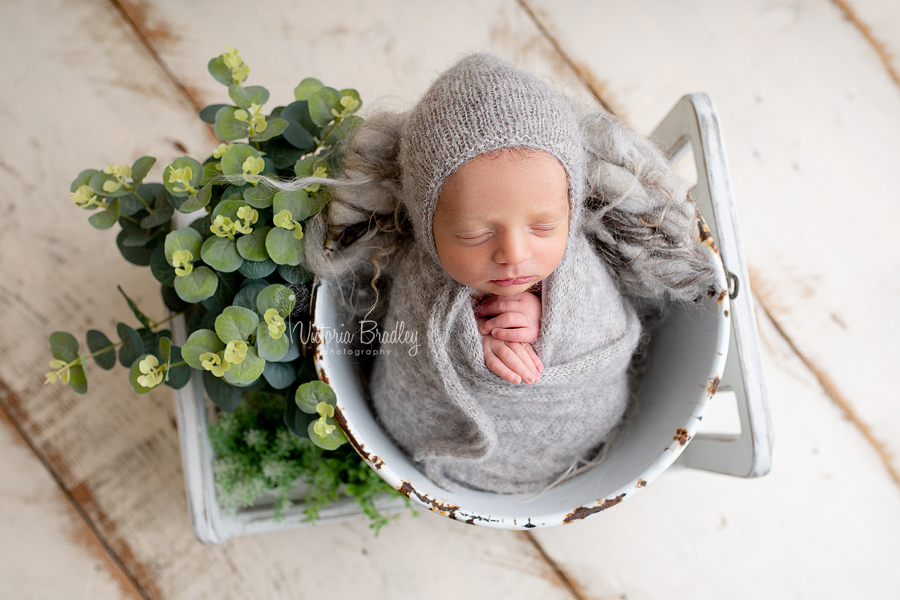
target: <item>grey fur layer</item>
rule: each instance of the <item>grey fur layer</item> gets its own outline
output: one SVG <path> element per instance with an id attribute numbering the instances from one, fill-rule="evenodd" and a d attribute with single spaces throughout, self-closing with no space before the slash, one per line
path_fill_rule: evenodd
<path id="1" fill-rule="evenodd" d="M 471 302 L 471 291 L 436 268 L 432 237 L 424 240 L 417 230 L 430 225 L 431 213 L 409 214 L 408 174 L 399 173 L 401 141 L 409 115 L 384 115 L 366 121 L 351 141 L 341 179 L 327 212 L 309 222 L 305 239 L 310 269 L 339 285 L 348 313 L 361 316 L 374 308 L 383 332 L 395 331 L 401 322 L 407 332 L 417 331 L 418 352 L 410 356 L 410 348 L 394 347 L 377 359 L 371 385 L 374 406 L 386 430 L 418 462 L 431 479 L 448 488 L 458 484 L 499 493 L 538 490 L 580 459 L 588 459 L 621 417 L 627 399 L 627 366 L 640 334 L 640 325 L 631 306 L 633 298 L 694 299 L 704 291 L 714 270 L 698 246 L 696 209 L 659 150 L 612 115 L 593 113 L 580 118 L 580 135 L 588 159 L 583 194 L 570 198 L 576 215 L 584 208 L 583 220 L 572 228 L 563 262 L 544 282 L 542 332 L 535 346 L 546 368 L 536 385 L 512 385 L 486 369 Z M 369 284 L 375 273 L 380 274 L 380 302 Z"/>

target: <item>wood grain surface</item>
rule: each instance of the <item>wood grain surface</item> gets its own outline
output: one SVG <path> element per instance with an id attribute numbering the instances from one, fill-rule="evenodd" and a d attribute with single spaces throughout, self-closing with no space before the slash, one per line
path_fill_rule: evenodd
<path id="1" fill-rule="evenodd" d="M 10 0 L 0 8 L 0 53 L 8 59 L 0 104 L 0 334 L 0 555 L 0 598 L 346 598 L 794 598 L 893 597 L 900 584 L 895 560 L 900 554 L 900 409 L 897 372 L 900 296 L 900 247 L 893 222 L 898 193 L 891 179 L 900 161 L 900 82 L 896 81 L 900 20 L 893 3 L 874 0 L 571 2 L 497 0 L 426 4 L 409 1 L 267 2 L 263 10 L 241 2 Z M 43 387 L 51 332 L 100 329 L 113 336 L 116 322 L 134 320 L 115 288 L 120 285 L 152 316 L 163 315 L 157 285 L 148 270 L 126 264 L 115 249 L 114 230 L 99 233 L 67 198 L 68 184 L 79 171 L 149 155 L 159 157 L 151 180 L 177 155 L 206 156 L 217 142 L 196 116 L 197 107 L 227 100 L 225 88 L 209 78 L 205 63 L 229 42 L 252 68 L 248 82 L 269 87 L 273 105 L 290 101 L 295 84 L 306 75 L 360 91 L 368 110 L 410 107 L 434 77 L 467 50 L 488 49 L 534 70 L 574 97 L 602 102 L 642 131 L 650 131 L 682 94 L 704 90 L 717 104 L 723 125 L 760 324 L 777 447 L 773 473 L 760 480 L 741 480 L 684 470 L 673 471 L 615 509 L 573 525 L 526 534 L 471 528 L 434 515 L 403 516 L 374 539 L 363 520 L 237 539 L 209 548 L 195 541 L 188 519 L 171 395 L 166 389 L 135 397 L 121 367 L 111 373 L 91 368 L 89 395 L 79 396 L 59 385 Z M 41 579 L 40 561 L 50 558 L 61 567 Z"/>

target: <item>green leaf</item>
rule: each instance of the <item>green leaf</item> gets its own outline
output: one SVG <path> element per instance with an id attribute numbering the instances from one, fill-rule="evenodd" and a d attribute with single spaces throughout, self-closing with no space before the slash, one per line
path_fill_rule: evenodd
<path id="1" fill-rule="evenodd" d="M 155 232 L 145 229 L 128 229 L 122 239 L 122 244 L 127 247 L 144 247 L 150 240 L 154 236 Z"/>
<path id="2" fill-rule="evenodd" d="M 289 283 L 300 285 L 313 281 L 314 275 L 307 270 L 301 265 L 291 265 L 283 264 L 277 266 L 277 271 L 282 278 Z"/>
<path id="3" fill-rule="evenodd" d="M 94 214 L 88 218 L 88 222 L 95 228 L 99 230 L 104 230 L 110 228 L 118 221 L 119 213 L 119 198 L 112 198 L 108 203 L 108 208 L 98 213 Z"/>
<path id="4" fill-rule="evenodd" d="M 201 241 L 213 235 L 210 229 L 211 219 L 210 215 L 207 214 L 193 221 L 188 226 L 198 232 L 201 236 Z"/>
<path id="5" fill-rule="evenodd" d="M 349 137 L 352 132 L 360 125 L 362 124 L 364 120 L 356 115 L 344 117 L 331 132 L 329 136 L 329 144 L 333 146 L 338 144 Z"/>
<path id="6" fill-rule="evenodd" d="M 87 377 L 85 368 L 80 364 L 69 368 L 69 385 L 72 389 L 74 391 L 79 394 L 85 394 L 87 391 Z"/>
<path id="7" fill-rule="evenodd" d="M 182 312 L 187 309 L 190 305 L 182 300 L 177 294 L 177 292 L 174 287 L 174 281 L 172 285 L 161 285 L 161 294 L 166 308 L 174 313 Z"/>
<path id="8" fill-rule="evenodd" d="M 163 174 L 163 183 L 167 191 L 172 195 L 178 198 L 185 198 L 191 194 L 187 191 L 176 191 L 176 185 L 179 190 L 183 188 L 183 184 L 178 182 L 172 183 L 170 180 L 171 173 L 175 170 L 185 168 L 190 168 L 191 172 L 190 187 L 198 188 L 203 178 L 203 166 L 196 160 L 190 157 L 184 156 L 175 159 L 171 165 L 167 166 Z"/>
<path id="9" fill-rule="evenodd" d="M 265 243 L 268 232 L 271 228 L 266 226 L 254 229 L 250 235 L 242 235 L 237 239 L 236 246 L 240 256 L 247 260 L 256 262 L 263 261 L 269 258 L 266 250 Z"/>
<path id="10" fill-rule="evenodd" d="M 89 185 L 91 180 L 94 175 L 100 172 L 100 171 L 93 169 L 87 169 L 80 172 L 78 176 L 74 179 L 70 185 L 70 192 L 74 192 L 83 185 Z"/>
<path id="11" fill-rule="evenodd" d="M 171 362 L 172 366 L 168 369 L 165 384 L 174 389 L 179 389 L 185 386 L 189 381 L 192 374 L 192 370 L 188 365 L 182 364 L 176 364 L 183 361 L 181 350 L 178 346 L 171 346 Z"/>
<path id="12" fill-rule="evenodd" d="M 266 249 L 272 260 L 278 264 L 286 264 L 294 266 L 299 265 L 303 262 L 304 255 L 302 241 L 294 237 L 293 232 L 277 227 L 271 229 L 267 235 L 266 240 Z"/>
<path id="13" fill-rule="evenodd" d="M 254 311 L 241 307 L 233 306 L 229 306 L 216 318 L 215 325 L 215 330 L 221 341 L 225 343 L 236 340 L 247 341 L 251 335 L 255 333 L 259 324 L 259 317 Z"/>
<path id="14" fill-rule="evenodd" d="M 133 363 L 136 358 L 144 353 L 144 347 L 140 335 L 133 329 L 123 323 L 117 323 L 117 332 L 120 339 L 123 343 L 119 351 L 119 358 L 120 364 L 124 367 L 129 368 Z"/>
<path id="15" fill-rule="evenodd" d="M 296 372 L 293 366 L 285 363 L 273 362 L 267 362 L 263 372 L 263 376 L 269 384 L 276 389 L 284 389 L 291 385 L 296 380 Z"/>
<path id="16" fill-rule="evenodd" d="M 183 227 L 169 233 L 166 237 L 165 242 L 165 257 L 168 264 L 174 267 L 173 258 L 174 253 L 178 251 L 187 250 L 193 256 L 193 260 L 200 260 L 203 239 L 200 233 L 192 227 Z"/>
<path id="17" fill-rule="evenodd" d="M 277 214 L 284 210 L 290 211 L 294 220 L 299 221 L 305 220 L 309 215 L 310 206 L 309 197 L 305 190 L 283 190 L 278 192 L 275 196 L 273 202 L 273 214 Z"/>
<path id="18" fill-rule="evenodd" d="M 206 207 L 209 203 L 212 193 L 212 183 L 208 183 L 200 189 L 196 195 L 192 195 L 183 203 L 178 208 L 178 210 L 183 213 L 191 213 Z"/>
<path id="19" fill-rule="evenodd" d="M 220 200 L 223 201 L 231 199 L 241 199 L 245 188 L 255 187 L 250 185 L 241 177 L 240 183 L 236 185 L 229 184 L 223 192 Z"/>
<path id="20" fill-rule="evenodd" d="M 225 63 L 221 55 L 210 60 L 208 64 L 208 71 L 216 80 L 224 85 L 229 86 L 233 84 L 232 71 Z"/>
<path id="21" fill-rule="evenodd" d="M 316 434 L 314 430 L 317 419 L 308 425 L 308 434 L 312 442 L 316 445 L 326 450 L 334 450 L 347 442 L 347 440 L 340 428 L 336 426 L 328 435 L 323 437 Z"/>
<path id="22" fill-rule="evenodd" d="M 219 216 L 227 217 L 235 222 L 239 220 L 237 214 L 240 208 L 247 206 L 249 205 L 240 198 L 243 196 L 234 196 L 238 199 L 231 199 L 220 202 L 216 207 L 211 214 L 211 218 L 214 219 Z"/>
<path id="23" fill-rule="evenodd" d="M 290 346 L 288 351 L 285 355 L 279 362 L 290 362 L 295 360 L 301 356 L 301 345 L 302 341 L 299 336 L 294 334 L 290 327 L 290 322 L 288 322 L 289 328 L 287 332 L 289 338 Z M 313 376 L 307 379 L 308 380 L 318 379 L 313 367 Z"/>
<path id="24" fill-rule="evenodd" d="M 352 115 L 357 112 L 361 109 L 363 104 L 360 96 L 357 90 L 351 88 L 347 88 L 339 91 L 340 97 L 348 96 L 356 100 L 359 104 L 354 108 L 346 112 L 345 117 Z M 341 113 L 345 110 L 343 106 L 337 111 Z"/>
<path id="25" fill-rule="evenodd" d="M 273 162 L 277 169 L 287 169 L 292 167 L 296 162 L 302 158 L 305 152 L 293 145 L 284 138 L 277 138 L 269 141 L 266 148 L 266 154 Z"/>
<path id="26" fill-rule="evenodd" d="M 179 297 L 186 302 L 191 303 L 195 303 L 209 298 L 214 295 L 218 286 L 218 279 L 213 271 L 205 266 L 195 267 L 192 272 L 184 276 L 176 277 L 174 286 Z"/>
<path id="27" fill-rule="evenodd" d="M 281 118 L 268 118 L 265 130 L 257 133 L 249 138 L 251 141 L 260 142 L 269 140 L 282 134 L 286 129 L 288 125 L 288 121 Z"/>
<path id="28" fill-rule="evenodd" d="M 48 337 L 51 345 L 51 352 L 55 359 L 64 361 L 68 363 L 77 359 L 79 355 L 78 351 L 79 347 L 78 341 L 73 335 L 66 332 L 55 332 Z"/>
<path id="29" fill-rule="evenodd" d="M 316 146 L 315 136 L 320 134 L 321 128 L 313 122 L 310 116 L 307 101 L 300 101 L 289 104 L 281 113 L 281 118 L 287 121 L 288 125 L 283 134 L 286 141 L 304 153 L 314 150 Z"/>
<path id="30" fill-rule="evenodd" d="M 215 135 L 221 140 L 227 142 L 248 137 L 249 124 L 238 120 L 234 116 L 235 112 L 240 109 L 235 107 L 225 106 L 217 111 L 215 118 L 214 131 Z"/>
<path id="31" fill-rule="evenodd" d="M 279 361 L 285 356 L 289 349 L 290 343 L 286 332 L 276 339 L 269 334 L 267 323 L 262 323 L 258 326 L 256 343 L 259 356 L 267 361 Z"/>
<path id="32" fill-rule="evenodd" d="M 240 389 L 228 384 L 223 380 L 215 376 L 209 371 L 203 370 L 203 380 L 205 389 L 211 401 L 221 410 L 225 412 L 233 412 L 238 406 L 240 402 L 242 394 Z"/>
<path id="33" fill-rule="evenodd" d="M 117 246 L 125 259 L 133 264 L 140 266 L 149 266 L 154 247 L 150 248 L 143 246 L 133 247 L 125 245 L 124 242 L 127 238 L 130 231 L 136 231 L 123 229 L 118 235 L 116 239 Z M 148 245 L 152 244 L 153 237 Z"/>
<path id="34" fill-rule="evenodd" d="M 231 183 L 242 187 L 246 182 L 243 175 L 243 166 L 245 161 L 251 157 L 259 158 L 261 155 L 257 150 L 248 144 L 240 143 L 235 143 L 226 151 L 222 158 L 221 163 L 224 177 Z"/>
<path id="35" fill-rule="evenodd" d="M 201 255 L 204 262 L 219 272 L 228 273 L 236 271 L 243 264 L 243 259 L 238 252 L 235 240 L 231 240 L 214 236 L 206 239 L 202 246 Z"/>
<path id="36" fill-rule="evenodd" d="M 312 381 L 299 386 L 295 393 L 295 401 L 299 409 L 305 413 L 310 414 L 317 414 L 316 408 L 320 402 L 324 402 L 332 406 L 336 406 L 336 397 L 332 388 L 328 385 L 320 381 Z"/>
<path id="37" fill-rule="evenodd" d="M 151 328 L 151 322 L 149 318 L 140 310 L 135 302 L 127 296 L 127 295 L 121 287 L 122 286 L 117 286 L 118 290 L 126 300 L 133 313 L 138 320 L 147 328 Z"/>
<path id="38" fill-rule="evenodd" d="M 340 104 L 340 93 L 333 88 L 327 87 L 323 87 L 311 95 L 308 100 L 310 116 L 313 122 L 320 127 L 324 127 L 335 118 L 332 109 L 336 110 L 340 113 L 343 108 Z"/>
<path id="39" fill-rule="evenodd" d="M 146 229 L 151 229 L 159 226 L 171 220 L 174 210 L 173 205 L 169 202 L 167 190 L 162 190 L 154 197 L 154 212 L 141 220 L 141 228 Z"/>
<path id="40" fill-rule="evenodd" d="M 159 355 L 161 359 L 161 364 L 165 365 L 166 369 L 166 373 L 164 375 L 164 381 L 168 381 L 168 369 L 171 363 L 171 348 L 172 346 L 170 337 L 161 337 L 159 340 Z"/>
<path id="41" fill-rule="evenodd" d="M 153 275 L 159 282 L 166 286 L 173 286 L 176 275 L 173 267 L 169 265 L 166 259 L 164 244 L 160 244 L 153 252 L 151 257 L 150 268 Z"/>
<path id="42" fill-rule="evenodd" d="M 254 346 L 248 346 L 246 354 L 243 361 L 238 364 L 232 364 L 229 369 L 224 373 L 223 378 L 229 383 L 243 387 L 250 385 L 258 379 L 262 374 L 265 367 L 266 361 L 258 355 L 257 350 Z"/>
<path id="43" fill-rule="evenodd" d="M 221 174 L 219 170 L 216 168 L 219 164 L 218 160 L 212 159 L 203 164 L 203 178 L 201 181 L 201 185 L 205 186 L 210 184 L 219 185 L 224 182 L 217 181 Z"/>
<path id="44" fill-rule="evenodd" d="M 203 306 L 216 315 L 220 314 L 226 307 L 231 305 L 234 297 L 239 289 L 239 282 L 240 276 L 235 273 L 223 273 L 215 272 L 218 279 L 218 286 L 214 295 L 202 302 Z"/>
<path id="45" fill-rule="evenodd" d="M 243 199 L 251 206 L 259 209 L 271 207 L 273 202 L 274 195 L 274 191 L 267 186 L 261 185 L 256 186 L 249 186 L 243 192 Z"/>
<path id="46" fill-rule="evenodd" d="M 132 173 L 131 177 L 137 187 L 142 182 L 156 161 L 156 157 L 144 156 L 135 161 L 131 169 Z"/>
<path id="47" fill-rule="evenodd" d="M 131 364 L 129 372 L 129 381 L 137 394 L 142 394 L 146 393 L 155 388 L 147 388 L 138 383 L 137 379 L 144 374 L 140 370 L 140 362 L 151 354 L 142 354 Z"/>
<path id="48" fill-rule="evenodd" d="M 243 109 L 249 109 L 252 104 L 263 105 L 269 100 L 269 93 L 267 89 L 261 86 L 248 86 L 244 87 L 233 83 L 228 86 L 228 93 L 234 104 Z"/>
<path id="49" fill-rule="evenodd" d="M 265 282 L 256 282 L 244 285 L 234 298 L 233 305 L 256 311 L 257 309 L 257 297 L 260 292 L 267 287 Z"/>
<path id="50" fill-rule="evenodd" d="M 247 260 L 244 261 L 238 271 L 241 274 L 250 279 L 260 279 L 266 277 L 274 272 L 278 265 L 268 257 L 266 260 L 258 262 Z"/>
<path id="51" fill-rule="evenodd" d="M 225 348 L 225 344 L 221 340 L 215 331 L 207 329 L 201 329 L 192 333 L 187 340 L 181 350 L 182 357 L 187 362 L 190 367 L 200 370 L 204 370 L 200 356 L 206 353 L 219 353 Z"/>
<path id="52" fill-rule="evenodd" d="M 293 311 L 296 304 L 296 297 L 294 291 L 284 285 L 278 284 L 274 284 L 268 286 L 260 292 L 256 299 L 256 309 L 260 315 L 264 315 L 266 311 L 272 308 L 276 309 L 280 317 L 285 318 Z M 269 360 L 279 360 L 277 359 L 266 359 Z"/>
<path id="53" fill-rule="evenodd" d="M 126 195 L 130 193 L 122 184 L 119 188 L 112 192 L 108 192 L 103 189 L 104 182 L 111 181 L 118 183 L 118 181 L 113 175 L 109 175 L 100 171 L 96 171 L 88 184 L 97 195 L 107 197 L 118 197 Z"/>
<path id="54" fill-rule="evenodd" d="M 284 416 L 284 422 L 292 433 L 302 438 L 308 438 L 308 425 L 317 417 L 313 415 L 309 415 L 298 410 L 295 402 L 287 401 Z"/>
<path id="55" fill-rule="evenodd" d="M 107 370 L 111 369 L 115 366 L 116 358 L 116 353 L 112 342 L 101 332 L 97 330 L 89 330 L 86 335 L 86 339 L 88 347 L 92 353 L 106 349 L 106 350 L 94 356 L 94 360 L 102 369 Z"/>
<path id="56" fill-rule="evenodd" d="M 205 122 L 211 124 L 215 123 L 215 118 L 216 114 L 221 108 L 231 106 L 226 104 L 212 104 L 214 105 L 209 105 L 202 109 L 199 114 L 200 119 Z M 229 71 L 229 80 L 230 78 L 230 69 Z"/>
<path id="57" fill-rule="evenodd" d="M 312 381 L 319 381 L 314 359 L 311 354 L 303 360 L 297 373 L 297 377 L 300 382 L 304 383 Z"/>
<path id="58" fill-rule="evenodd" d="M 310 96 L 324 86 L 322 82 L 315 78 L 310 77 L 302 80 L 299 85 L 295 88 L 294 93 L 295 100 L 300 101 L 309 100 Z"/>

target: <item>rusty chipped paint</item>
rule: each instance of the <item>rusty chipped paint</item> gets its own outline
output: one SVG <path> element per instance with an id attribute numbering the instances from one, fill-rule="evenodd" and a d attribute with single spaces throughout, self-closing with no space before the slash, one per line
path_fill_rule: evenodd
<path id="1" fill-rule="evenodd" d="M 725 310 L 724 313 L 724 315 L 726 318 L 730 316 L 730 312 L 729 310 Z"/>
<path id="2" fill-rule="evenodd" d="M 642 488 L 646 486 L 647 485 L 647 481 L 641 478 L 641 479 L 638 480 L 635 487 L 640 488 Z"/>
<path id="3" fill-rule="evenodd" d="M 319 368 L 318 373 L 319 380 L 326 384 L 330 385 L 330 380 L 325 372 L 324 368 Z"/>
<path id="4" fill-rule="evenodd" d="M 698 221 L 699 235 L 700 241 L 706 243 L 707 246 L 711 248 L 714 253 L 719 254 L 717 246 L 709 228 L 704 219 L 701 216 Z"/>
<path id="5" fill-rule="evenodd" d="M 348 441 L 357 453 L 376 470 L 380 470 L 384 465 L 383 460 L 379 457 L 371 454 L 366 450 L 365 446 L 361 443 L 350 433 L 347 421 L 339 407 L 335 407 L 334 419 L 340 428 L 344 433 Z"/>
<path id="6" fill-rule="evenodd" d="M 722 289 L 719 293 L 717 298 L 717 302 L 721 303 L 728 294 L 727 290 Z"/>
<path id="7" fill-rule="evenodd" d="M 459 506 L 441 503 L 425 494 L 420 494 L 408 481 L 403 481 L 398 490 L 411 499 L 413 495 L 422 503 L 435 512 L 439 512 L 451 518 L 456 518 L 456 514 L 459 510 Z M 470 517 L 473 521 L 475 517 Z"/>
<path id="8" fill-rule="evenodd" d="M 616 505 L 623 501 L 626 495 L 624 493 L 614 498 L 605 500 L 598 505 L 591 507 L 580 507 L 567 515 L 563 521 L 564 524 L 568 524 L 585 518 L 591 515 Z"/>
<path id="9" fill-rule="evenodd" d="M 678 442 L 681 447 L 687 444 L 691 437 L 686 429 L 678 429 L 674 438 L 674 440 Z"/>
<path id="10" fill-rule="evenodd" d="M 721 379 L 718 375 L 710 379 L 710 385 L 707 390 L 709 398 L 715 395 L 721 383 Z"/>

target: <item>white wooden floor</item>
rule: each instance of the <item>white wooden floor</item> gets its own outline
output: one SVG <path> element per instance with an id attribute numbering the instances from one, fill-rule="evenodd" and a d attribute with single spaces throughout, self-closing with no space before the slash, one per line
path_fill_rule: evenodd
<path id="1" fill-rule="evenodd" d="M 27 599 L 468 598 L 687 599 L 900 598 L 900 243 L 896 221 L 900 185 L 900 24 L 900 4 L 892 0 L 659 0 L 635 2 L 525 0 L 269 2 L 155 0 L 5 0 L 0 7 L 0 47 L 4 76 L 0 85 L 0 227 L 0 599 Z M 630 501 L 575 525 L 523 534 L 473 528 L 430 514 L 403 517 L 375 539 L 361 521 L 232 540 L 211 548 L 195 542 L 187 514 L 171 394 L 163 390 L 135 397 L 121 369 L 108 373 L 93 369 L 89 396 L 42 384 L 50 354 L 46 336 L 59 328 L 81 336 L 89 327 L 114 332 L 116 322 L 132 318 L 114 288 L 118 283 L 151 314 L 163 313 L 155 282 L 146 269 L 126 265 L 115 248 L 113 230 L 97 233 L 67 198 L 68 183 L 80 171 L 149 154 L 159 157 L 155 175 L 177 155 L 205 156 L 216 142 L 196 116 L 196 107 L 227 100 L 225 89 L 207 76 L 206 61 L 230 42 L 251 67 L 249 83 L 268 86 L 274 103 L 289 102 L 298 79 L 313 75 L 336 87 L 356 87 L 369 106 L 408 107 L 435 76 L 465 51 L 486 48 L 539 72 L 574 96 L 599 98 L 642 131 L 650 131 L 682 94 L 703 90 L 716 102 L 723 125 L 759 320 L 777 448 L 773 472 L 760 480 L 742 480 L 684 470 L 667 474 Z"/>

